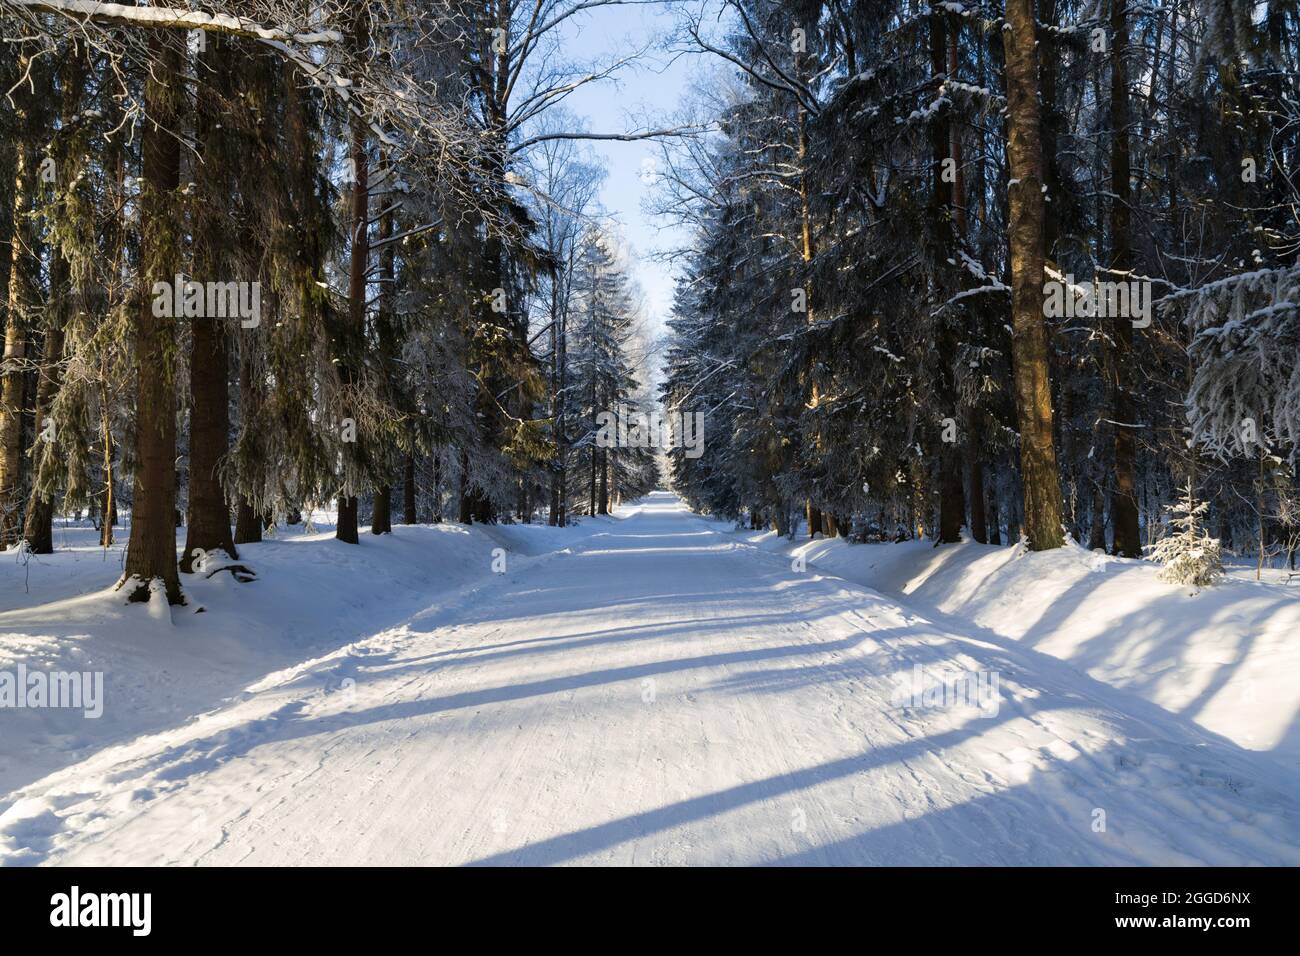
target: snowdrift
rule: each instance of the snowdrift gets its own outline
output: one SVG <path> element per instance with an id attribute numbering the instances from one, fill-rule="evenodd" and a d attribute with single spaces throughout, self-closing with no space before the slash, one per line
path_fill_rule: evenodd
<path id="1" fill-rule="evenodd" d="M 1258 583 L 1240 572 L 1201 592 L 1160 581 L 1152 562 L 1114 558 L 1071 545 L 1049 553 L 1026 553 L 1019 548 L 982 545 L 970 541 L 938 547 L 927 541 L 892 544 L 853 544 L 841 538 L 792 543 L 769 532 L 734 532 L 743 540 L 764 550 L 803 556 L 810 573 L 823 572 L 903 598 L 938 621 L 948 616 L 1071 663 L 1095 679 L 1132 692 L 1172 712 L 1179 713 L 1251 750 L 1269 751 L 1294 768 L 1300 762 L 1300 584 Z"/>
<path id="2" fill-rule="evenodd" d="M 398 624 L 492 575 L 494 560 L 504 548 L 507 571 L 608 527 L 614 518 L 596 518 L 565 529 L 537 525 L 463 526 L 457 524 L 398 526 L 392 535 L 372 536 L 364 528 L 359 546 L 335 541 L 332 530 L 310 535 L 290 534 L 239 547 L 241 561 L 258 573 L 258 581 L 241 585 L 228 573 L 181 576 L 188 604 L 169 608 L 164 601 L 130 607 L 114 585 L 120 575 L 125 541 L 106 552 L 97 547 L 93 528 L 59 528 L 54 555 L 0 554 L 0 672 L 103 674 L 103 714 L 95 719 L 71 708 L 7 708 L 0 711 L 0 795 L 13 791 L 118 741 L 165 728 L 212 710 L 276 672 L 347 647 L 352 642 Z"/>

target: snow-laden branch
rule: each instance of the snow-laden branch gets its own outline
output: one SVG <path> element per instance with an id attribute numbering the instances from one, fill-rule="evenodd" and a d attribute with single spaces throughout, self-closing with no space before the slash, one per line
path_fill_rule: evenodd
<path id="1" fill-rule="evenodd" d="M 555 132 L 536 135 L 524 140 L 513 147 L 512 151 L 517 153 L 540 142 L 554 140 L 609 140 L 630 142 L 644 140 L 697 135 L 711 131 L 717 127 L 710 125 L 705 126 L 688 125 L 638 132 L 622 133 Z"/>
<path id="2" fill-rule="evenodd" d="M 264 26 L 251 19 L 231 14 L 211 13 L 172 7 L 144 7 L 87 0 L 0 0 L 0 6 L 20 8 L 29 12 L 61 15 L 72 19 L 130 26 L 206 31 L 269 41 L 288 42 L 300 45 L 322 45 L 342 42 L 341 32 L 330 30 L 316 30 L 304 32 L 294 32 L 284 29 Z"/>

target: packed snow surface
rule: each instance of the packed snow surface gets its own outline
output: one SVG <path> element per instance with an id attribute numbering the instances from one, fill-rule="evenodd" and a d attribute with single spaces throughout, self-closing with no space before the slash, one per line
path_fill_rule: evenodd
<path id="1" fill-rule="evenodd" d="M 792 543 L 771 532 L 731 532 L 758 548 L 802 559 L 811 571 L 836 575 L 896 596 L 937 622 L 947 622 L 964 632 L 1016 640 L 1021 646 L 1068 661 L 1089 676 L 1142 697 L 1230 739 L 1247 749 L 1266 751 L 1300 771 L 1300 582 L 1285 583 L 1287 572 L 1268 569 L 1262 582 L 1254 581 L 1254 570 L 1238 566 L 1218 585 L 1198 589 L 1161 581 L 1157 563 L 1106 556 L 1069 542 L 1062 548 L 1032 555 L 1017 547 L 984 546 L 970 541 L 937 547 L 930 541 L 861 545 L 838 538 Z"/>
<path id="2" fill-rule="evenodd" d="M 47 712 L 48 728 L 16 723 L 18 743 L 6 745 L 0 816 L 0 861 L 21 864 L 1083 864 L 1300 864 L 1300 776 L 1268 749 L 1249 749 L 1154 699 L 1148 688 L 1089 676 L 1095 662 L 1057 646 L 911 605 L 744 541 L 722 524 L 691 515 L 674 496 L 658 492 L 612 519 L 567 529 L 405 527 L 356 547 L 318 539 L 275 542 L 247 549 L 260 580 L 188 585 L 195 607 L 172 609 L 170 624 L 119 604 L 102 579 L 89 579 L 85 594 L 32 606 L 6 593 L 0 620 L 0 649 L 58 666 L 72 654 L 106 670 L 105 723 L 92 731 Z M 490 571 L 495 547 L 509 550 L 505 574 Z M 978 699 L 945 692 L 960 686 L 997 690 Z M 23 760 L 23 746 L 52 750 Z"/>

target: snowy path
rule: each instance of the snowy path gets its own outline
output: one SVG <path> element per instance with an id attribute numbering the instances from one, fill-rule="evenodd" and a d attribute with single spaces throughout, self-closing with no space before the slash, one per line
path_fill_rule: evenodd
<path id="1" fill-rule="evenodd" d="M 959 864 L 1300 863 L 1300 788 L 1289 770 L 1034 651 L 950 633 L 876 593 L 806 571 L 738 543 L 659 493 L 616 527 L 355 645 L 261 682 L 236 702 L 172 730 L 104 751 L 28 787 L 6 815 L 9 862 L 160 864 L 762 863 Z M 943 668 L 998 672 L 1001 702 L 995 717 L 967 707 L 901 709 L 891 703 L 896 675 L 918 664 L 935 674 Z"/>

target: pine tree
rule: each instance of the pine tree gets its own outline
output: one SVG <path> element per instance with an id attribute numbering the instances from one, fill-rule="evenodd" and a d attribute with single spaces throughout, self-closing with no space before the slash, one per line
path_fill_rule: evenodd
<path id="1" fill-rule="evenodd" d="M 0 364 L 0 550 L 19 541 L 23 492 L 23 415 L 26 405 L 27 359 L 35 315 L 41 303 L 39 280 L 41 254 L 36 205 L 38 190 L 38 141 L 44 138 L 46 120 L 32 81 L 17 84 L 10 94 L 14 108 L 13 126 L 18 135 L 15 145 L 12 181 L 8 279 L 5 315 L 3 360 Z M 19 78 L 35 70 L 42 81 L 46 81 L 42 62 L 20 53 L 16 71 Z"/>
<path id="2" fill-rule="evenodd" d="M 1192 484 L 1189 480 L 1180 499 L 1174 504 L 1165 506 L 1177 531 L 1161 540 L 1152 548 L 1150 557 L 1163 565 L 1159 573 L 1160 578 L 1171 583 L 1201 588 L 1214 584 L 1223 574 L 1221 542 L 1207 533 L 1202 525 L 1209 506 L 1207 502 L 1197 501 Z"/>
<path id="3" fill-rule="evenodd" d="M 1020 424 L 1021 465 L 1026 539 L 1031 550 L 1046 550 L 1062 545 L 1061 500 L 1053 432 L 1053 417 L 1043 305 L 1044 218 L 1043 175 L 1035 21 L 1032 0 L 1007 0 L 1006 65 L 1008 100 L 1008 153 L 1011 178 L 1008 228 L 1012 285 L 1013 362 L 1017 416 Z"/>
<path id="4" fill-rule="evenodd" d="M 219 550 L 232 559 L 238 557 L 232 535 L 229 504 L 219 472 L 229 448 L 229 352 L 225 319 L 202 315 L 191 324 L 190 383 L 189 473 L 185 544 L 179 564 L 182 572 L 192 573 L 205 554 Z M 224 205 L 233 191 L 236 162 L 222 118 L 231 110 L 232 89 L 231 60 L 234 52 L 223 38 L 214 37 L 205 42 L 206 52 L 198 58 L 198 71 L 206 81 L 199 87 L 197 133 L 203 154 L 195 172 L 199 178 L 198 207 L 194 218 L 193 271 L 198 282 L 233 279 L 230 250 L 234 237 L 225 217 Z"/>
<path id="5" fill-rule="evenodd" d="M 74 283 L 67 251 L 54 238 L 67 233 L 51 222 L 49 257 L 49 293 L 45 313 L 33 423 L 35 431 L 30 453 L 32 481 L 27 506 L 23 536 L 30 551 L 39 554 L 53 553 L 54 477 L 58 469 L 58 426 L 54 416 L 54 407 L 62 381 L 66 333 L 80 296 Z M 69 189 L 74 189 L 85 163 L 77 147 L 85 142 L 79 114 L 86 76 L 85 52 L 80 44 L 70 41 L 59 71 L 60 98 L 59 129 L 50 151 L 59 153 L 53 168 L 69 179 Z M 47 204 L 47 216 L 71 226 L 73 202 L 66 195 L 61 209 L 57 198 Z"/>
<path id="6" fill-rule="evenodd" d="M 154 308 L 156 283 L 171 283 L 178 272 L 179 231 L 178 200 L 180 146 L 172 131 L 181 126 L 183 39 L 172 33 L 153 31 L 148 40 L 151 68 L 145 83 L 146 120 L 141 142 L 142 168 L 139 219 L 141 243 L 135 320 L 134 324 L 136 433 L 132 520 L 123 580 L 130 601 L 148 601 L 158 581 L 170 605 L 182 602 L 175 551 L 176 441 L 176 373 L 178 368 L 176 318 Z"/>

